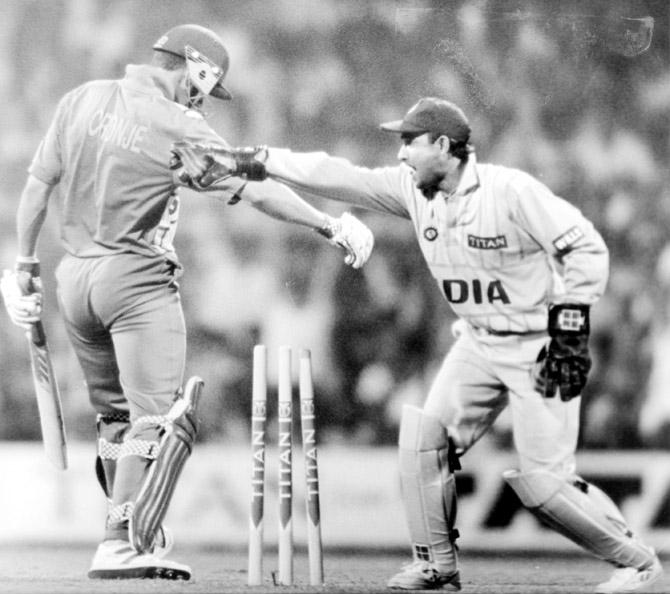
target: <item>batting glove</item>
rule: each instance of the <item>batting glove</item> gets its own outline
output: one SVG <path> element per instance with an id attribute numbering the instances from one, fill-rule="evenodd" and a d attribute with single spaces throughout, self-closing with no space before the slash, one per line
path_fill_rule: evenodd
<path id="1" fill-rule="evenodd" d="M 317 231 L 332 243 L 345 251 L 345 264 L 349 265 L 356 269 L 362 267 L 369 259 L 374 243 L 374 236 L 368 227 L 350 213 L 346 212 L 338 218 L 328 216 L 325 225 Z"/>
<path id="2" fill-rule="evenodd" d="M 589 326 L 589 306 L 584 304 L 562 304 L 550 306 L 549 313 L 548 329 L 551 341 L 542 348 L 538 356 L 534 372 L 536 389 L 546 397 L 554 397 L 558 389 L 561 400 L 568 401 L 580 395 L 586 383 L 591 364 L 588 348 Z"/>
<path id="3" fill-rule="evenodd" d="M 4 270 L 3 275 L 0 279 L 0 289 L 8 315 L 14 324 L 28 331 L 33 323 L 40 321 L 42 310 L 42 285 L 39 275 L 39 262 L 35 259 L 18 259 L 14 271 Z"/>

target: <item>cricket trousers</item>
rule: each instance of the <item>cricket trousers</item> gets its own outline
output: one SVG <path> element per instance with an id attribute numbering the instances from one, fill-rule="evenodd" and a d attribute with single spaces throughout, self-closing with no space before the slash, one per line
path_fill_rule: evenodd
<path id="1" fill-rule="evenodd" d="M 97 413 L 98 449 L 96 468 L 98 478 L 109 500 L 105 538 L 127 538 L 129 521 L 135 498 L 157 449 L 163 427 L 162 418 L 169 410 L 182 385 L 185 367 L 186 339 L 185 323 L 176 279 L 180 270 L 177 265 L 161 257 L 152 258 L 130 253 L 123 253 L 94 258 L 78 258 L 66 254 L 56 270 L 59 304 L 69 337 L 83 372 L 91 403 Z"/>
<path id="2" fill-rule="evenodd" d="M 580 397 L 564 402 L 559 397 L 545 398 L 534 389 L 533 368 L 539 351 L 548 340 L 546 333 L 498 336 L 492 335 L 463 324 L 460 335 L 445 359 L 433 382 L 424 407 L 426 413 L 438 418 L 446 428 L 460 453 L 464 453 L 483 435 L 487 432 L 505 407 L 510 407 L 514 445 L 519 457 L 519 467 L 522 472 L 543 469 L 564 477 L 575 473 L 575 454 L 579 431 Z"/>

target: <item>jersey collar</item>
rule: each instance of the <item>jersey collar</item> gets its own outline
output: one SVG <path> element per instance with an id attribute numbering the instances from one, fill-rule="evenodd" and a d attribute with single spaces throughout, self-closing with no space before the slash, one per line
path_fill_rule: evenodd
<path id="1" fill-rule="evenodd" d="M 476 156 L 473 151 L 469 156 L 464 168 L 456 190 L 452 194 L 452 196 L 465 195 L 479 187 L 480 183 L 476 168 L 477 162 Z"/>
<path id="2" fill-rule="evenodd" d="M 166 72 L 160 68 L 146 64 L 138 65 L 130 64 L 126 66 L 124 81 L 126 85 L 141 92 L 157 96 L 162 96 L 173 101 L 174 94 L 173 83 L 171 83 Z"/>

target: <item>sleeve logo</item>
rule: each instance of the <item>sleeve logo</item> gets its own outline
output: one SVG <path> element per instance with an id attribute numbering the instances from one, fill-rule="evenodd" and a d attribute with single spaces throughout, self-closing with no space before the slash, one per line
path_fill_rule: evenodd
<path id="1" fill-rule="evenodd" d="M 578 226 L 574 226 L 555 239 L 552 243 L 558 252 L 562 252 L 568 249 L 580 239 L 584 237 L 583 231 Z"/>

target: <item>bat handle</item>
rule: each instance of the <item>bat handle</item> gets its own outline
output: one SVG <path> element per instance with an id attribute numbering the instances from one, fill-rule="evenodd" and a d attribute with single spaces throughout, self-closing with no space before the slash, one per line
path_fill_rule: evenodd
<path id="1" fill-rule="evenodd" d="M 46 336 L 42 322 L 39 321 L 31 325 L 29 332 L 30 340 L 37 346 L 44 346 L 46 343 Z"/>

